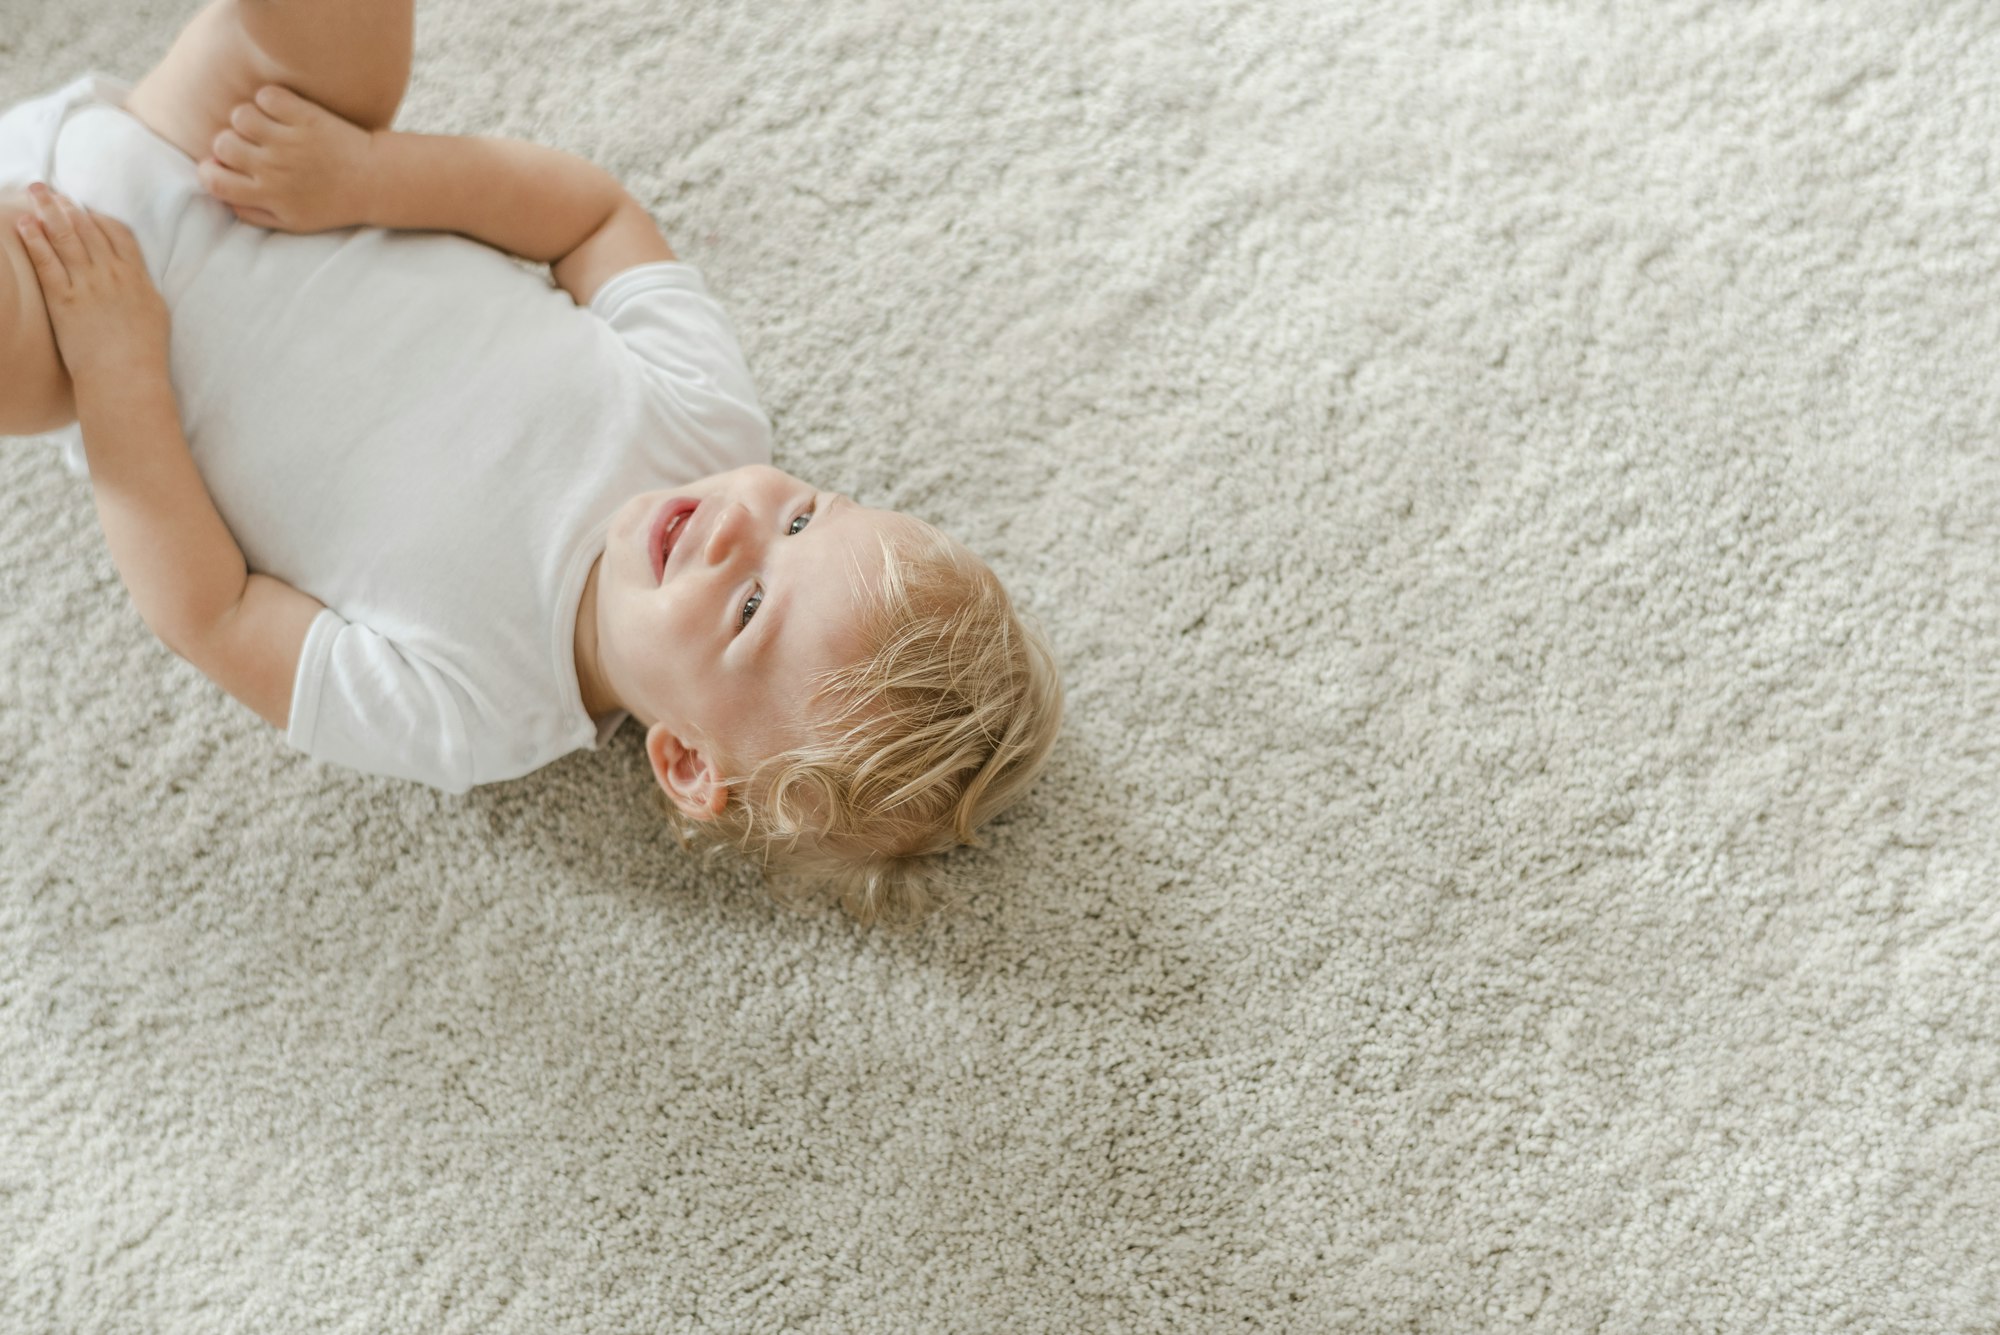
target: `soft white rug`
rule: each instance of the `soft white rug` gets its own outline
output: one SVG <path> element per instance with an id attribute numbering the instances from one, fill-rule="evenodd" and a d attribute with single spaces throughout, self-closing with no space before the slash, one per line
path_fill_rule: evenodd
<path id="1" fill-rule="evenodd" d="M 37 441 L 0 454 L 0 1331 L 2000 1331 L 2000 9 L 1960 4 L 1195 3 L 1190 0 L 701 4 L 424 0 L 403 128 L 531 136 L 594 157 L 625 177 L 733 311 L 792 470 L 937 520 L 988 554 L 1061 648 L 1073 717 L 1047 779 L 963 870 L 968 910 L 903 939 L 772 908 L 744 877 L 701 873 L 650 814 L 637 740 L 462 799 L 318 768 L 148 637 L 114 575 L 86 492 Z M 0 0 L 0 99 L 10 103 L 92 68 L 136 78 L 194 6 Z"/>

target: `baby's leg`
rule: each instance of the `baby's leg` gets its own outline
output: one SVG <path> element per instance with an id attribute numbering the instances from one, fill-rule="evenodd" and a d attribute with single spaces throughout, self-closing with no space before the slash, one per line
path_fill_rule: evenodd
<path id="1" fill-rule="evenodd" d="M 197 160 L 207 156 L 232 107 L 251 98 L 264 83 L 280 83 L 368 128 L 388 128 L 406 90 L 411 60 L 414 0 L 214 0 L 192 18 L 159 64 L 131 91 L 124 108 L 154 132 Z M 75 420 L 72 385 L 61 361 L 30 260 L 13 224 L 16 217 L 33 211 L 24 192 L 0 192 L 0 436 L 38 434 L 56 430 Z"/>
<path id="2" fill-rule="evenodd" d="M 14 225 L 17 218 L 35 212 L 25 190 L 0 190 L 0 436 L 23 436 L 55 431 L 75 420 L 71 382 L 63 366 L 32 263 Z"/>
<path id="3" fill-rule="evenodd" d="M 213 140 L 226 126 L 229 111 L 267 83 L 279 83 L 369 129 L 388 128 L 406 90 L 411 64 L 414 0 L 214 0 L 191 19 L 165 57 L 129 94 L 124 108 L 152 130 L 196 160 L 209 156 Z"/>

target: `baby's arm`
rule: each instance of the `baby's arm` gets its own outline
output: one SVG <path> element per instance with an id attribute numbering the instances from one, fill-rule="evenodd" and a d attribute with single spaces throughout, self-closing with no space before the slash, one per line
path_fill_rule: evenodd
<path id="1" fill-rule="evenodd" d="M 128 228 L 36 185 L 36 216 L 21 227 L 65 365 L 72 378 L 94 499 L 114 564 L 144 622 L 169 647 L 281 730 L 288 727 L 293 679 L 307 632 L 323 604 L 281 580 L 248 570 L 242 551 L 217 510 L 188 450 L 168 369 L 169 317 Z"/>
<path id="2" fill-rule="evenodd" d="M 360 224 L 389 228 L 456 232 L 533 261 L 553 264 L 555 280 L 582 305 L 611 274 L 637 263 L 675 258 L 645 209 L 609 173 L 583 159 L 543 145 L 484 136 L 435 136 L 363 129 L 287 89 L 272 84 L 231 113 L 231 130 L 218 137 L 215 156 L 198 167 L 204 186 L 245 220 L 297 233 Z"/>

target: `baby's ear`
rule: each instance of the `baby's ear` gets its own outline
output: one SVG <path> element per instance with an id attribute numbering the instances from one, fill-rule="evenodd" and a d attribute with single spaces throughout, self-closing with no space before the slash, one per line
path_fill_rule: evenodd
<path id="1" fill-rule="evenodd" d="M 655 724 L 646 735 L 646 751 L 657 781 L 679 809 L 693 820 L 710 820 L 720 814 L 728 802 L 728 789 L 711 758 L 687 745 L 663 724 Z"/>

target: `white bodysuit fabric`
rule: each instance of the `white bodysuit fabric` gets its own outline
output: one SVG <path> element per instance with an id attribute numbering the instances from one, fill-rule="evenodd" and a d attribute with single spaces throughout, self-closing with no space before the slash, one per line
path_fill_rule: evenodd
<path id="1" fill-rule="evenodd" d="M 572 653 L 578 599 L 614 510 L 633 494 L 770 458 L 770 434 L 732 327 L 693 266 L 659 262 L 619 273 L 581 309 L 543 273 L 462 236 L 355 228 L 301 237 L 245 225 L 201 189 L 192 160 L 119 108 L 123 87 L 94 75 L 0 117 L 0 184 L 36 179 L 132 227 L 172 315 L 171 374 L 195 464 L 252 569 L 282 579 L 327 604 L 308 632 L 295 681 L 287 742 L 322 760 L 454 791 L 514 777 L 609 739 L 625 715 L 592 720 L 583 706 Z M 81 473 L 84 456 L 72 429 L 67 459 Z"/>

